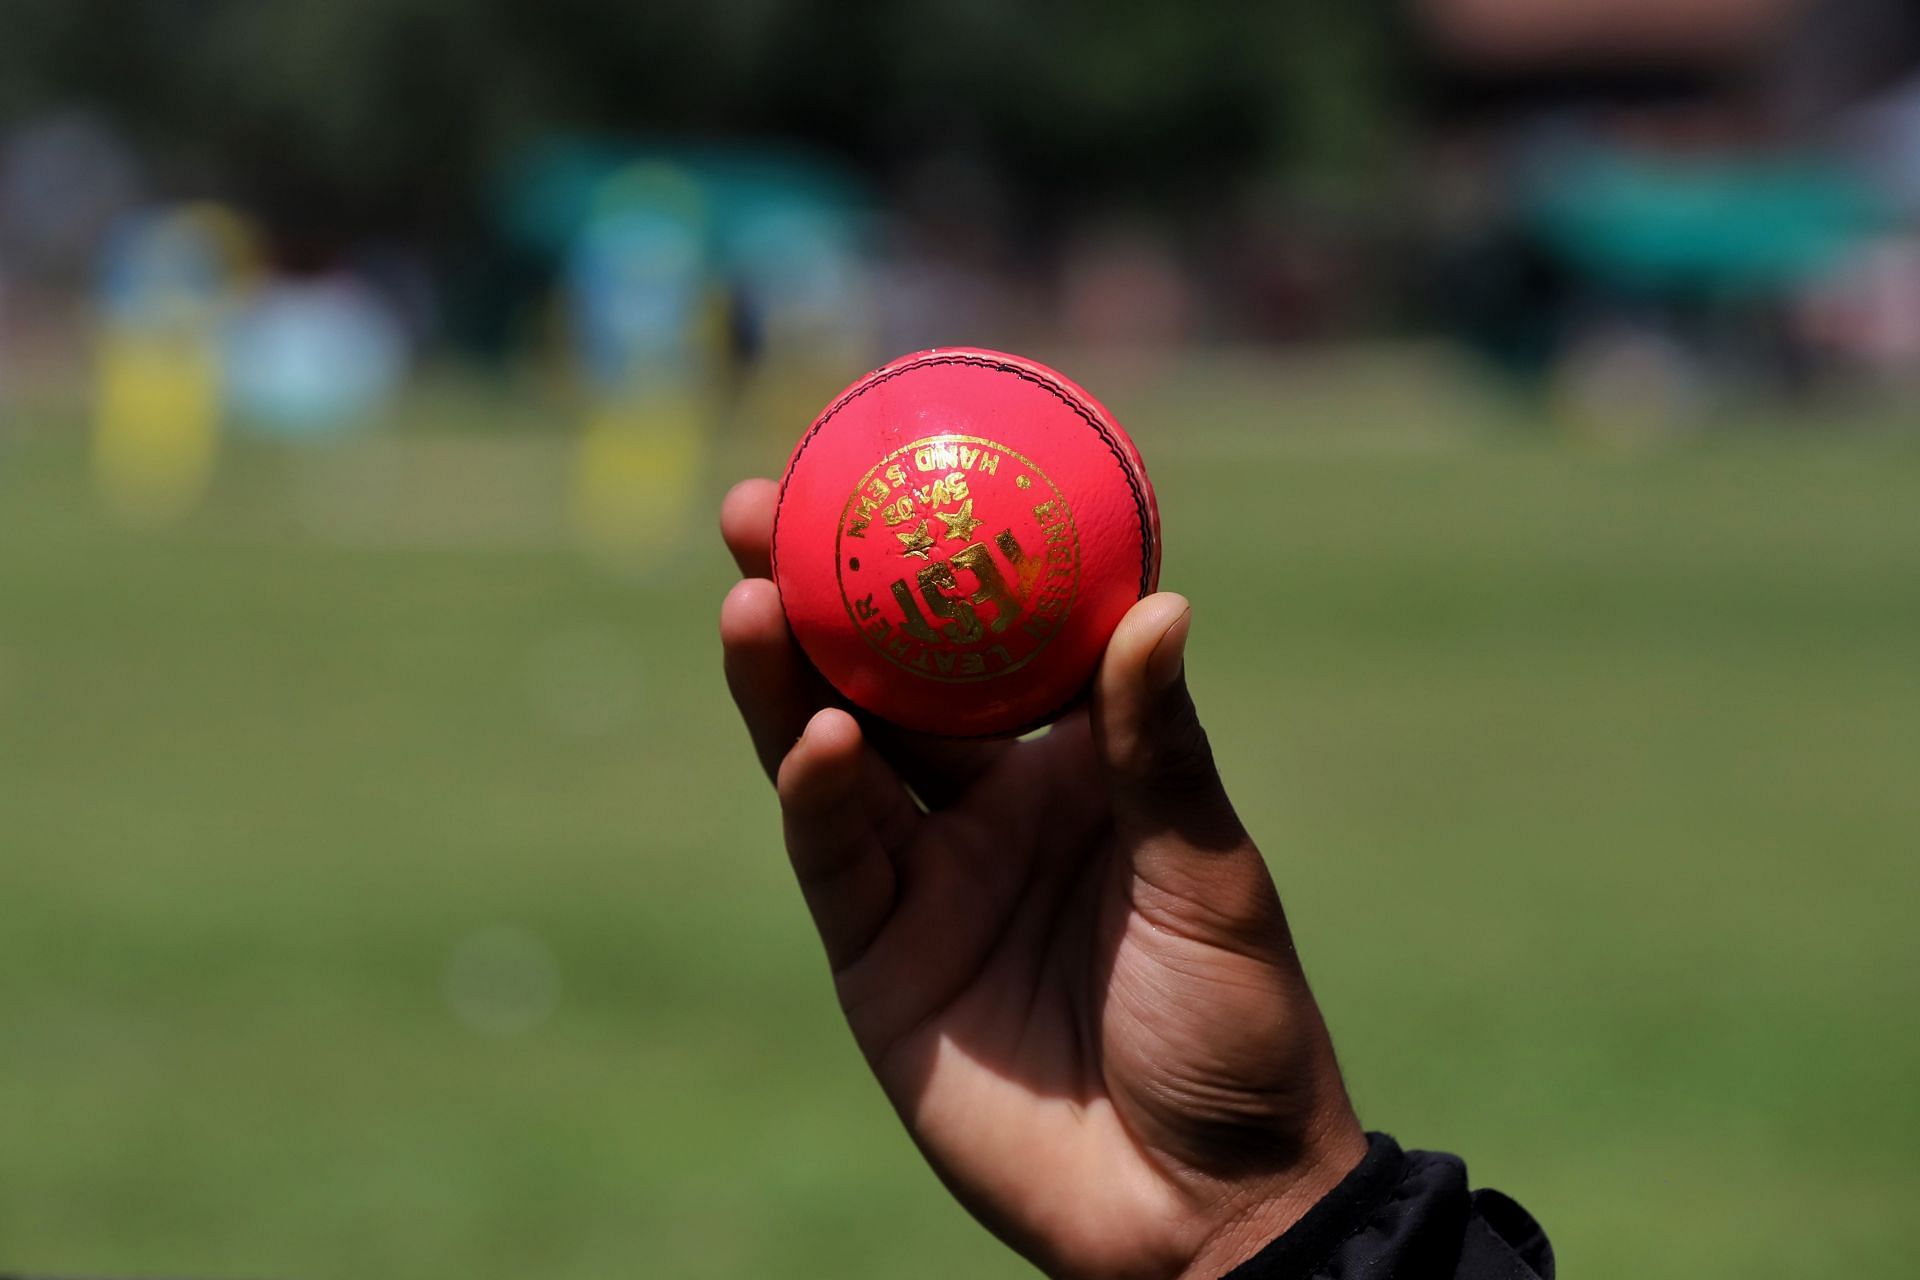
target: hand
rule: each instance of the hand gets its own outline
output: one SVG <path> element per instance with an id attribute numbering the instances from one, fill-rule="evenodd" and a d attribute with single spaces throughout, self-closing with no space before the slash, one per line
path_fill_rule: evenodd
<path id="1" fill-rule="evenodd" d="M 769 544 L 777 488 L 763 479 L 737 485 L 723 504 L 722 531 L 745 577 L 728 595 L 720 618 L 727 677 L 763 765 L 776 782 L 792 864 L 823 941 L 845 1016 L 881 1086 L 944 1183 L 994 1233 L 1053 1276 L 1146 1277 L 1221 1276 L 1279 1234 L 1358 1163 L 1366 1148 L 1266 866 L 1227 800 L 1183 678 L 1190 609 L 1180 596 L 1159 593 L 1136 604 L 1113 635 L 1088 701 L 1038 739 L 987 744 L 924 739 L 861 723 L 843 709 L 791 640 L 770 575 Z"/>

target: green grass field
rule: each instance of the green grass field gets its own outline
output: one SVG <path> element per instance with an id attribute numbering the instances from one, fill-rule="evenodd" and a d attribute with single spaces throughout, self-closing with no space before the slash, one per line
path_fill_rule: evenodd
<path id="1" fill-rule="evenodd" d="M 731 574 L 705 523 L 652 574 L 611 575 L 561 537 L 562 432 L 506 433 L 497 407 L 433 412 L 337 456 L 253 446 L 227 457 L 207 506 L 165 533 L 123 531 L 97 513 L 73 423 L 36 420 L 0 437 L 0 1269 L 215 1276 L 988 1277 L 1027 1273 L 948 1201 L 895 1124 L 846 1037 L 718 672 L 712 617 Z M 1126 388 L 1111 396 L 1154 468 L 1168 533 L 1164 581 L 1197 602 L 1191 676 L 1232 787 L 1277 873 L 1367 1124 L 1454 1151 L 1544 1220 L 1570 1276 L 1910 1275 L 1920 1192 L 1920 934 L 1920 436 L 1775 426 L 1617 452 L 1471 420 L 1475 405 L 1366 369 L 1290 383 Z M 722 448 L 700 488 L 782 461 L 772 436 Z M 476 946 L 501 972 L 461 978 Z"/>

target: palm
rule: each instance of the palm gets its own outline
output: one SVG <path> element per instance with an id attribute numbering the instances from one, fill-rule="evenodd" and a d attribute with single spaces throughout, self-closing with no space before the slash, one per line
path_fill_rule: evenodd
<path id="1" fill-rule="evenodd" d="M 1355 1163 L 1364 1147 L 1265 867 L 1223 794 L 1178 671 L 1187 611 L 1178 597 L 1152 596 L 1129 613 L 1111 641 L 1089 703 L 1040 738 L 985 748 L 866 731 L 841 710 L 793 645 L 765 568 L 772 486 L 747 484 L 730 495 L 722 526 L 747 578 L 732 591 L 721 615 L 729 682 L 781 798 L 788 850 L 824 943 L 849 1025 L 893 1104 L 944 1181 L 989 1226 L 1054 1274 L 1172 1276 L 1221 1261 L 1223 1232 L 1251 1221 L 1281 1226 Z"/>
<path id="2" fill-rule="evenodd" d="M 1114 1274 L 1107 1258 L 1179 1257 L 1189 1197 L 1202 1196 L 1249 1151 L 1277 1146 L 1299 1117 L 1284 1082 L 1297 1076 L 1297 1048 L 1312 1040 L 1287 1022 L 1291 966 L 1252 929 L 1220 929 L 1138 874 L 1133 849 L 1107 808 L 1085 712 L 1043 738 L 1009 747 L 948 807 L 925 815 L 894 812 L 877 817 L 870 834 L 899 872 L 896 905 L 867 948 L 835 974 L 850 1023 L 884 1087 L 936 1167 L 975 1212 L 1038 1259 L 1065 1270 Z M 1074 1188 L 1069 1221 L 1047 1199 L 1048 1188 Z"/>

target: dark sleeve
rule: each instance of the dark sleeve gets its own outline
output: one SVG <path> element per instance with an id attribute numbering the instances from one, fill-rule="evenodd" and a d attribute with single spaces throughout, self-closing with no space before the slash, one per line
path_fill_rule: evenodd
<path id="1" fill-rule="evenodd" d="M 1469 1192 L 1465 1164 L 1457 1157 L 1443 1153 L 1403 1150 L 1389 1136 L 1369 1134 L 1369 1151 L 1361 1163 L 1302 1219 L 1253 1258 L 1233 1270 L 1224 1280 L 1483 1280 L 1554 1280 L 1553 1254 L 1543 1230 L 1518 1204 L 1496 1191 Z"/>

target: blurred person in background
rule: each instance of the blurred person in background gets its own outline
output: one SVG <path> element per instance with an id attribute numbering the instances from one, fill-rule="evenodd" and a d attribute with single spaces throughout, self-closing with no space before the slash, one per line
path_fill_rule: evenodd
<path id="1" fill-rule="evenodd" d="M 1488 0 L 1425 0 L 1415 8 L 1424 56 L 1421 77 L 1433 122 L 1429 155 L 1437 198 L 1426 222 L 1435 247 L 1430 298 L 1441 321 L 1515 373 L 1542 380 L 1581 414 L 1683 421 L 1727 387 L 1798 390 L 1828 368 L 1833 335 L 1805 322 L 1810 300 L 1831 318 L 1835 288 L 1858 274 L 1853 265 L 1903 220 L 1889 195 L 1890 157 L 1846 145 L 1849 118 L 1920 64 L 1920 9 L 1901 0 L 1587 0 L 1543 6 Z"/>

